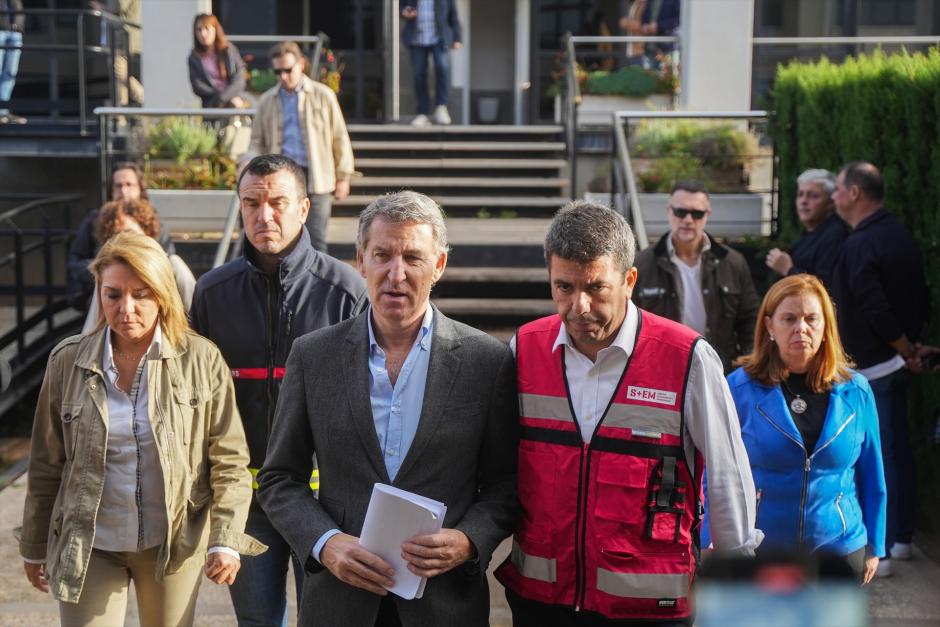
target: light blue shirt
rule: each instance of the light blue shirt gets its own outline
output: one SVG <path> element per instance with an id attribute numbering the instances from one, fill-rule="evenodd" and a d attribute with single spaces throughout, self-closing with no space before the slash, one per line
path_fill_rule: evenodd
<path id="1" fill-rule="evenodd" d="M 369 351 L 368 363 L 370 374 L 369 392 L 376 433 L 390 481 L 394 481 L 415 437 L 421 413 L 429 364 L 433 325 L 433 308 L 429 305 L 414 343 L 405 360 L 393 387 L 386 368 L 386 356 L 384 351 L 377 343 L 373 329 L 371 306 L 368 311 Z M 312 556 L 319 561 L 320 552 L 328 539 L 339 533 L 339 529 L 331 529 L 322 535 L 313 548 Z"/>
<path id="2" fill-rule="evenodd" d="M 440 39 L 437 33 L 434 0 L 418 0 L 416 8 L 416 30 L 413 44 L 416 46 L 429 47 L 436 45 Z"/>
<path id="3" fill-rule="evenodd" d="M 290 158 L 303 167 L 308 167 L 307 150 L 298 110 L 299 94 L 303 86 L 302 81 L 296 89 L 288 91 L 282 87 L 278 90 L 282 109 L 282 145 L 281 150 L 282 154 Z"/>

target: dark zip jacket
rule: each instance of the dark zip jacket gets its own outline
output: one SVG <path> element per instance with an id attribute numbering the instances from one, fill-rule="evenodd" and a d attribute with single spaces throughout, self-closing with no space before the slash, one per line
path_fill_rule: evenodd
<path id="1" fill-rule="evenodd" d="M 312 248 L 307 230 L 303 228 L 300 240 L 291 252 L 282 259 L 275 274 L 267 274 L 252 261 L 256 250 L 246 241 L 244 255 L 203 275 L 196 285 L 191 313 L 191 322 L 195 331 L 213 341 L 219 348 L 233 374 L 237 401 L 250 451 L 249 468 L 258 469 L 263 464 L 281 381 L 291 345 L 299 336 L 358 315 L 367 305 L 365 282 L 352 267 Z"/>

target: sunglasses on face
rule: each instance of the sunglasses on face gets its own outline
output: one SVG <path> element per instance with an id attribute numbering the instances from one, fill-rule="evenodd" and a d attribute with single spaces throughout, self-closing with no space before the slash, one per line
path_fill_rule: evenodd
<path id="1" fill-rule="evenodd" d="M 296 65 L 296 64 L 288 68 L 274 68 L 273 71 L 274 74 L 279 76 L 283 74 L 290 74 Z"/>
<path id="2" fill-rule="evenodd" d="M 708 212 L 706 210 L 690 209 L 670 206 L 669 208 L 676 217 L 681 220 L 682 219 L 689 215 L 696 221 L 703 219 Z"/>

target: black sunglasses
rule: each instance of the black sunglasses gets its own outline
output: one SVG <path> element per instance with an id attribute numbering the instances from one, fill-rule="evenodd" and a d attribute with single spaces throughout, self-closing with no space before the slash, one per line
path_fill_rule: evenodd
<path id="1" fill-rule="evenodd" d="M 276 75 L 287 74 L 291 73 L 294 68 L 296 64 L 288 68 L 274 68 L 272 72 Z"/>
<path id="2" fill-rule="evenodd" d="M 677 218 L 682 219 L 689 215 L 696 221 L 703 219 L 708 212 L 705 210 L 691 209 L 669 206 L 670 209 Z"/>

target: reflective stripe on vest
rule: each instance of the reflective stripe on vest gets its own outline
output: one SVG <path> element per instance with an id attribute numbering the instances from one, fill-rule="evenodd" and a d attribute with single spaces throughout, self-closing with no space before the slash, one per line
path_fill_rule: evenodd
<path id="1" fill-rule="evenodd" d="M 234 379 L 264 380 L 268 378 L 269 368 L 231 368 L 231 374 Z M 273 369 L 273 379 L 283 379 L 286 369 L 282 367 Z"/>
<path id="2" fill-rule="evenodd" d="M 543 558 L 529 555 L 522 551 L 518 543 L 514 540 L 512 545 L 512 549 L 510 559 L 524 576 L 541 581 L 551 583 L 555 582 L 557 578 L 556 569 L 556 560 L 552 558 Z"/>
<path id="3" fill-rule="evenodd" d="M 679 598 L 686 597 L 689 592 L 689 577 L 686 573 L 672 574 L 654 574 L 615 572 L 598 567 L 597 572 L 597 589 L 608 594 L 621 597 L 636 598 Z"/>
<path id="4" fill-rule="evenodd" d="M 603 425 L 607 427 L 631 428 L 638 437 L 652 437 L 657 438 L 664 434 L 680 436 L 681 418 L 680 412 L 668 409 L 640 405 L 613 403 L 604 417 Z M 567 398 L 520 393 L 521 415 L 533 421 L 548 420 L 571 421 L 572 417 L 569 403 Z"/>
<path id="5" fill-rule="evenodd" d="M 309 483 L 310 489 L 316 492 L 319 488 L 319 469 L 313 469 L 311 475 Z M 257 475 L 260 469 L 248 467 L 248 469 L 252 477 L 252 489 L 258 489 L 259 485 L 257 481 Z"/>

